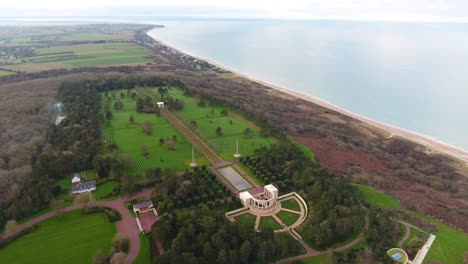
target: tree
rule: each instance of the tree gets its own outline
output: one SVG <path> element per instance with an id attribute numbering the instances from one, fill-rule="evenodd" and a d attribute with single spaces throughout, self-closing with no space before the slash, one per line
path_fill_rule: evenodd
<path id="1" fill-rule="evenodd" d="M 126 260 L 127 256 L 128 255 L 123 252 L 118 252 L 114 254 L 113 254 L 110 260 L 110 264 L 124 264 Z"/>
<path id="2" fill-rule="evenodd" d="M 175 135 L 173 135 L 172 139 L 176 144 L 177 140 L 177 136 Z"/>
<path id="3" fill-rule="evenodd" d="M 231 120 L 229 120 L 230 125 L 234 124 L 233 123 L 233 121 Z"/>
<path id="4" fill-rule="evenodd" d="M 249 259 L 252 251 L 252 246 L 251 244 L 248 240 L 244 242 L 240 248 L 239 255 L 240 253 L 240 258 L 242 263 L 249 263 Z"/>
<path id="5" fill-rule="evenodd" d="M 119 100 L 114 103 L 114 108 L 115 110 L 119 110 L 123 109 L 124 104 L 123 103 L 121 100 Z"/>
<path id="6" fill-rule="evenodd" d="M 197 127 L 197 122 L 195 121 L 190 121 L 190 125 L 195 128 Z"/>
<path id="7" fill-rule="evenodd" d="M 78 205 L 83 208 L 85 208 L 89 206 L 94 200 L 94 198 L 91 193 L 92 192 L 85 192 L 77 195 L 74 200 L 74 203 Z"/>
<path id="8" fill-rule="evenodd" d="M 223 135 L 222 128 L 218 127 L 216 129 L 216 133 L 218 136 L 222 136 Z"/>
<path id="9" fill-rule="evenodd" d="M 135 122 L 135 120 L 133 114 L 130 116 L 129 122 L 130 124 L 134 124 Z"/>
<path id="10" fill-rule="evenodd" d="M 152 135 L 153 131 L 152 121 L 148 121 L 140 124 L 139 125 L 142 130 L 142 132 L 143 132 L 148 135 Z"/>
<path id="11" fill-rule="evenodd" d="M 110 120 L 114 117 L 113 116 L 112 112 L 108 111 L 106 113 L 106 119 Z"/>
<path id="12" fill-rule="evenodd" d="M 246 128 L 243 133 L 245 133 L 243 134 L 247 137 L 251 137 L 253 136 L 253 132 L 250 128 Z"/>
<path id="13" fill-rule="evenodd" d="M 159 140 L 160 145 L 163 145 L 165 141 L 163 140 L 165 139 L 161 138 Z"/>
<path id="14" fill-rule="evenodd" d="M 227 264 L 228 262 L 228 255 L 227 251 L 223 249 L 224 250 L 219 251 L 218 255 L 217 262 L 221 264 Z"/>
<path id="15" fill-rule="evenodd" d="M 10 220 L 6 223 L 5 228 L 5 232 L 10 235 L 14 235 L 18 230 L 18 223 L 14 220 Z"/>
<path id="16" fill-rule="evenodd" d="M 221 113 L 223 116 L 227 116 L 228 115 L 228 111 L 224 109 L 221 111 Z"/>
<path id="17" fill-rule="evenodd" d="M 120 94 L 120 98 L 123 99 L 124 99 L 125 95 L 122 91 Z"/>
<path id="18" fill-rule="evenodd" d="M 136 103 L 136 111 L 139 112 L 143 112 L 144 104 L 144 100 L 140 98 L 139 98 Z"/>
<path id="19" fill-rule="evenodd" d="M 64 209 L 65 205 L 63 200 L 51 200 L 49 203 L 50 208 L 54 211 L 56 211 L 58 216 L 61 217 L 63 214 L 64 213 Z"/>
<path id="20" fill-rule="evenodd" d="M 95 254 L 93 257 L 93 264 L 107 264 L 107 258 L 103 251 L 100 248 Z"/>
<path id="21" fill-rule="evenodd" d="M 128 252 L 130 244 L 128 238 L 127 238 L 122 234 L 119 232 L 117 232 L 114 236 L 111 243 L 112 245 L 112 251 L 115 252 Z"/>
<path id="22" fill-rule="evenodd" d="M 149 150 L 147 145 L 145 144 L 144 143 L 141 147 L 141 151 L 142 155 L 146 157 L 149 153 Z"/>

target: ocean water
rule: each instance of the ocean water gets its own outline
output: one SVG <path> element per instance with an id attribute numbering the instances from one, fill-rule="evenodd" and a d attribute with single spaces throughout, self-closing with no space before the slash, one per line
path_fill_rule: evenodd
<path id="1" fill-rule="evenodd" d="M 243 20 L 166 20 L 158 22 L 166 27 L 150 31 L 150 35 L 193 55 L 203 57 L 264 81 L 313 96 L 365 117 L 428 136 L 468 151 L 468 27 L 464 24 L 428 23 L 323 21 L 265 21 Z"/>

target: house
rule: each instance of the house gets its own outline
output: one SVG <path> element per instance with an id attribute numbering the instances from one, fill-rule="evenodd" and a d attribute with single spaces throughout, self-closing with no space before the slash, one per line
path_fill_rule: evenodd
<path id="1" fill-rule="evenodd" d="M 74 174 L 73 174 L 71 182 L 72 182 L 72 186 L 76 186 L 76 185 L 80 184 L 81 180 L 81 177 L 76 173 Z"/>
<path id="2" fill-rule="evenodd" d="M 146 213 L 152 211 L 157 217 L 157 213 L 151 200 L 136 204 L 133 205 L 133 211 L 137 214 L 141 214 Z"/>
<path id="3" fill-rule="evenodd" d="M 79 183 L 75 185 L 72 186 L 72 192 L 73 194 L 77 194 L 87 192 L 95 191 L 96 189 L 96 181 L 89 181 L 87 182 Z"/>

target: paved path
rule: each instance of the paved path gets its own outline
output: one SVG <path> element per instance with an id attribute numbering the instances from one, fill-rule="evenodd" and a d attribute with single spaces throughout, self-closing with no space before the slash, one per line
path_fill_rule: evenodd
<path id="1" fill-rule="evenodd" d="M 148 188 L 143 190 L 137 194 L 132 196 L 127 196 L 111 201 L 96 201 L 91 205 L 98 206 L 109 207 L 114 209 L 120 213 L 122 219 L 116 223 L 118 231 L 128 238 L 130 241 L 130 249 L 127 258 L 126 263 L 130 264 L 135 260 L 138 255 L 140 248 L 140 242 L 139 235 L 140 231 L 138 227 L 137 223 L 134 217 L 133 218 L 129 211 L 125 206 L 125 202 L 132 199 L 136 198 L 145 197 L 149 199 L 151 195 L 152 188 Z M 37 217 L 24 223 L 18 226 L 20 230 L 57 215 L 60 212 L 56 211 L 53 211 Z M 79 209 L 79 206 L 75 205 L 65 207 L 63 211 L 66 212 L 74 210 Z"/>
<path id="2" fill-rule="evenodd" d="M 421 232 L 425 232 L 424 231 L 417 227 L 413 225 L 408 223 L 401 220 L 398 220 L 399 222 L 405 226 L 406 230 L 405 236 L 399 241 L 398 246 L 399 248 L 403 248 L 403 246 L 404 242 L 408 239 L 410 235 L 411 229 L 412 228 Z"/>
<path id="3" fill-rule="evenodd" d="M 166 109 L 162 109 L 161 114 L 163 116 L 171 123 L 173 127 L 177 129 L 185 138 L 191 142 L 196 149 L 210 160 L 210 162 L 215 163 L 223 162 L 223 159 L 216 154 L 207 144 L 196 135 L 181 121 L 172 113 Z"/>
<path id="4" fill-rule="evenodd" d="M 293 261 L 311 257 L 318 256 L 330 253 L 330 251 L 328 250 L 322 251 L 318 251 L 313 249 L 299 236 L 292 229 L 290 232 L 293 237 L 306 249 L 306 253 L 305 254 L 287 258 L 273 262 L 276 263 L 284 263 L 291 262 Z M 338 251 L 342 251 L 350 248 L 358 243 L 362 240 L 362 232 L 361 235 L 349 243 L 340 247 L 330 250 L 334 252 Z M 368 231 L 369 225 L 369 215 L 367 214 L 365 218 L 365 224 L 364 229 Z"/>
<path id="5" fill-rule="evenodd" d="M 413 261 L 413 264 L 421 264 L 423 261 L 426 255 L 430 249 L 434 240 L 435 240 L 436 236 L 432 234 L 430 234 L 430 235 L 424 246 L 422 247 L 416 256 Z"/>

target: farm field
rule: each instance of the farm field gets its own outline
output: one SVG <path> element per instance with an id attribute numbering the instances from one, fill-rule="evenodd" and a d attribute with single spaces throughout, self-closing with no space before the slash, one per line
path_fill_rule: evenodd
<path id="1" fill-rule="evenodd" d="M 14 74 L 14 72 L 0 70 L 0 77 L 9 75 Z"/>
<path id="2" fill-rule="evenodd" d="M 39 223 L 38 224 L 39 228 L 35 231 L 17 239 L 4 248 L 0 249 L 0 258 L 3 263 L 13 263 L 17 264 L 28 263 L 44 264 L 49 263 L 64 263 L 73 264 L 92 263 L 92 257 L 99 248 L 108 253 L 110 248 L 112 238 L 116 232 L 116 227 L 114 223 L 110 223 L 104 214 L 81 215 L 79 211 L 75 210 L 64 214 L 62 218 L 54 217 Z"/>
<path id="3" fill-rule="evenodd" d="M 249 125 L 233 115 L 228 114 L 227 116 L 222 114 L 222 110 L 227 110 L 229 114 L 230 109 L 218 106 L 210 106 L 200 107 L 198 104 L 199 100 L 197 98 L 184 95 L 182 90 L 174 88 L 169 90 L 169 95 L 184 101 L 184 109 L 175 113 L 178 117 L 186 123 L 190 127 L 194 127 L 189 123 L 194 120 L 197 124 L 194 130 L 205 142 L 207 142 L 220 157 L 226 160 L 234 160 L 233 155 L 236 151 L 236 140 L 239 139 L 239 151 L 243 156 L 252 155 L 254 150 L 263 146 L 269 147 L 272 143 L 270 139 L 260 136 L 258 128 Z M 252 136 L 248 137 L 244 135 L 244 131 L 249 127 L 252 132 Z M 219 126 L 222 130 L 222 136 L 217 135 L 216 130 Z"/>
<path id="4" fill-rule="evenodd" d="M 357 184 L 352 184 L 355 186 L 361 191 L 367 203 L 384 208 L 397 208 L 403 210 L 436 226 L 441 230 L 432 234 L 437 235 L 432 246 L 425 258 L 424 263 L 427 263 L 431 261 L 438 261 L 444 263 L 463 263 L 464 254 L 468 251 L 468 234 L 453 228 L 427 217 L 401 207 L 396 199 L 386 194 L 380 192 L 370 187 Z"/>
<path id="5" fill-rule="evenodd" d="M 188 168 L 188 165 L 191 161 L 192 145 L 176 131 L 163 116 L 158 117 L 154 114 L 136 113 L 136 101 L 130 97 L 126 97 L 121 101 L 125 104 L 122 110 L 111 110 L 114 119 L 105 122 L 104 126 L 104 133 L 110 144 L 114 144 L 118 146 L 120 152 L 129 155 L 133 160 L 134 166 L 128 171 L 132 173 L 144 173 L 147 169 L 154 168 L 173 168 L 182 171 Z M 148 121 L 152 122 L 153 131 L 153 135 L 146 135 L 138 125 Z M 160 139 L 168 140 L 173 138 L 175 134 L 177 141 L 175 145 L 175 150 L 169 150 L 168 146 L 159 144 Z M 199 165 L 208 164 L 208 162 L 204 156 L 195 151 L 195 160 Z M 142 145 L 147 145 L 149 154 L 146 157 L 142 155 Z M 130 124 L 129 120 L 132 114 L 136 123 Z M 111 99 L 109 103 L 112 107 L 116 100 Z"/>
<path id="6" fill-rule="evenodd" d="M 58 39 L 61 41 L 91 41 L 112 40 L 130 40 L 132 37 L 132 32 L 124 32 L 122 33 L 111 34 L 95 33 L 90 33 L 72 34 L 63 36 Z"/>

